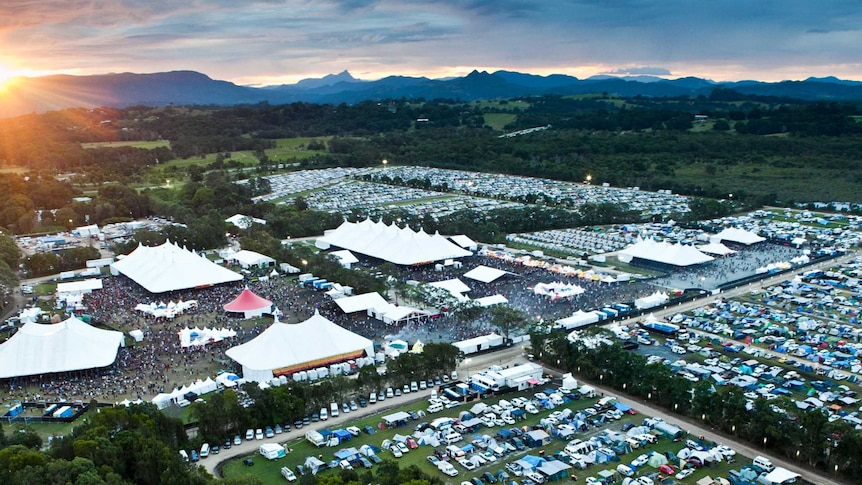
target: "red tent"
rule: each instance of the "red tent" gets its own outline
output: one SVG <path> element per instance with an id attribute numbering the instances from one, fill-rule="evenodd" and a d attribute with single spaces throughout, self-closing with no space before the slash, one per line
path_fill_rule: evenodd
<path id="1" fill-rule="evenodd" d="M 250 318 L 260 316 L 265 313 L 271 313 L 273 304 L 272 302 L 255 294 L 246 287 L 237 298 L 223 306 L 224 310 L 230 312 L 243 313 L 245 318 Z"/>

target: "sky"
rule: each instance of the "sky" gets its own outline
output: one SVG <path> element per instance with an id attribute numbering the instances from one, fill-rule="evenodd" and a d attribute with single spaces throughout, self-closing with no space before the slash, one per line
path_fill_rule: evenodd
<path id="1" fill-rule="evenodd" d="M 358 79 L 375 80 L 392 74 L 437 78 L 466 75 L 474 69 L 491 71 L 502 69 L 546 75 L 556 73 L 585 77 L 601 74 L 628 75 L 654 75 L 670 78 L 694 76 L 720 81 L 752 79 L 770 81 L 829 76 L 862 81 L 862 1 L 851 0 L 400 0 L 1 0 L 0 5 L 0 79 L 12 75 L 135 73 L 194 70 L 214 78 L 247 85 L 281 84 L 348 70 Z"/>

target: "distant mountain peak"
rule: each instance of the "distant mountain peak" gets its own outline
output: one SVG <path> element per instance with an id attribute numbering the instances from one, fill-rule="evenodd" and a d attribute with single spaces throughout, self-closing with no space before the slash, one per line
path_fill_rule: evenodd
<path id="1" fill-rule="evenodd" d="M 296 87 L 307 89 L 312 89 L 325 86 L 329 86 L 344 82 L 351 83 L 364 82 L 355 78 L 346 69 L 337 74 L 328 74 L 321 78 L 309 78 L 301 80 L 296 84 Z"/>

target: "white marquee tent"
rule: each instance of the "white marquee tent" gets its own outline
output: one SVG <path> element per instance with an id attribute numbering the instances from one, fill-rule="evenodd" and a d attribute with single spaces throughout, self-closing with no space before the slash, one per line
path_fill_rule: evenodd
<path id="1" fill-rule="evenodd" d="M 0 346 L 0 378 L 6 378 L 98 368 L 109 366 L 115 361 L 119 347 L 124 346 L 124 336 L 122 332 L 98 329 L 72 316 L 63 322 L 52 324 L 27 323 L 21 327 L 17 333 Z"/>
<path id="2" fill-rule="evenodd" d="M 298 324 L 275 322 L 258 336 L 246 343 L 227 350 L 226 355 L 242 365 L 244 379 L 251 381 L 267 381 L 275 375 L 290 374 L 306 369 L 319 367 L 360 357 L 364 355 L 374 356 L 373 341 L 344 329 L 315 312 L 311 318 Z"/>
<path id="3" fill-rule="evenodd" d="M 638 258 L 675 266 L 685 267 L 712 261 L 714 258 L 703 253 L 694 247 L 680 244 L 673 244 L 666 242 L 657 242 L 650 239 L 640 240 L 624 249 L 617 254 L 620 261 L 627 262 L 634 258 Z"/>
<path id="4" fill-rule="evenodd" d="M 703 253 L 718 255 L 719 256 L 726 256 L 732 254 L 736 252 L 723 244 L 719 242 L 711 242 L 711 243 L 697 247 Z"/>
<path id="5" fill-rule="evenodd" d="M 735 228 L 731 227 L 723 230 L 714 237 L 722 241 L 729 241 L 747 245 L 749 245 L 765 241 L 766 239 L 754 233 L 743 229 Z"/>
<path id="6" fill-rule="evenodd" d="M 669 297 L 664 293 L 658 291 L 646 297 L 639 298 L 634 301 L 636 308 L 640 310 L 651 308 L 661 305 L 669 301 Z"/>
<path id="7" fill-rule="evenodd" d="M 579 310 L 569 317 L 561 319 L 555 321 L 554 327 L 569 330 L 599 322 L 600 317 L 596 311 L 586 312 Z"/>
<path id="8" fill-rule="evenodd" d="M 453 258 L 471 256 L 471 252 L 457 246 L 438 233 L 430 235 L 421 230 L 414 231 L 408 227 L 400 228 L 394 224 L 387 225 L 381 221 L 377 223 L 367 219 L 358 223 L 345 222 L 335 229 L 327 232 L 323 237 L 317 239 L 316 246 L 321 249 L 328 249 L 332 246 L 338 247 L 400 265 L 418 265 Z"/>
<path id="9" fill-rule="evenodd" d="M 220 266 L 207 259 L 168 241 L 161 245 L 152 247 L 140 245 L 126 257 L 111 264 L 112 274 L 122 274 L 130 278 L 151 293 L 160 293 L 177 290 L 217 285 L 222 283 L 239 281 L 243 279 L 242 275 Z"/>
<path id="10" fill-rule="evenodd" d="M 274 266 L 276 262 L 273 258 L 253 251 L 245 250 L 240 250 L 226 257 L 227 260 L 235 263 L 246 269 L 252 267 L 264 268 Z"/>
<path id="11" fill-rule="evenodd" d="M 79 281 L 69 282 L 61 282 L 57 284 L 56 293 L 58 298 L 63 299 L 70 295 L 77 294 L 88 294 L 95 290 L 99 290 L 103 288 L 103 283 L 101 279 L 95 278 L 97 279 L 87 279 Z"/>
<path id="12" fill-rule="evenodd" d="M 210 377 L 205 380 L 199 379 L 192 383 L 179 388 L 175 388 L 171 393 L 161 393 L 154 397 L 151 402 L 156 405 L 158 409 L 163 409 L 172 404 L 176 404 L 181 401 L 185 400 L 185 395 L 190 392 L 199 396 L 216 390 L 218 386 L 217 382 Z"/>

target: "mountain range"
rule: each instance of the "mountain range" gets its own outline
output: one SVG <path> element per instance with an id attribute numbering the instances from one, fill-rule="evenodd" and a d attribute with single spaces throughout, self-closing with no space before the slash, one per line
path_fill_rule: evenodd
<path id="1" fill-rule="evenodd" d="M 828 101 L 862 101 L 862 82 L 843 80 L 833 77 L 811 78 L 801 81 L 764 82 L 756 81 L 719 82 L 693 77 L 670 79 L 647 76 L 622 77 L 598 76 L 584 79 L 558 74 L 543 76 L 503 70 L 494 72 L 474 71 L 467 76 L 443 79 L 420 77 L 392 76 L 373 81 L 358 80 L 346 71 L 318 78 L 302 80 L 295 84 L 259 87 L 241 86 L 227 81 L 215 80 L 199 72 L 184 71 L 144 74 L 126 73 L 85 76 L 59 75 L 18 79 L 8 87 L 0 105 L 0 116 L 4 117 L 76 107 L 109 107 L 187 105 L 231 105 L 267 102 L 273 104 L 301 102 L 338 104 L 392 98 L 458 99 L 464 101 L 550 94 L 566 95 L 604 93 L 622 96 L 670 97 L 708 95 L 716 88 L 732 89 L 742 94 Z"/>

